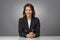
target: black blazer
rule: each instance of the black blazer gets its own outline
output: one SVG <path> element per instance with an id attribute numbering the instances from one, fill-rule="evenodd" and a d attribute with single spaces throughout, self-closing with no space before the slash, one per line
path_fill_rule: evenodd
<path id="1" fill-rule="evenodd" d="M 33 17 L 31 21 L 30 29 L 29 30 L 27 19 L 26 17 L 21 17 L 23 18 L 19 18 L 18 28 L 19 30 L 18 29 L 19 33 L 19 36 L 23 37 L 27 37 L 25 36 L 30 32 L 32 32 L 36 34 L 35 38 L 36 37 L 39 37 L 40 35 L 40 22 L 38 18 L 37 17 Z"/>

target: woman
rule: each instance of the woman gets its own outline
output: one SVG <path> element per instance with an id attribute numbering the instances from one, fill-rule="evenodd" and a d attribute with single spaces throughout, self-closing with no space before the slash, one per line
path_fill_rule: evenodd
<path id="1" fill-rule="evenodd" d="M 23 13 L 23 17 L 21 18 L 19 18 L 19 25 L 18 23 L 19 31 L 19 36 L 23 37 L 32 38 L 39 37 L 40 35 L 40 22 L 38 18 L 36 17 L 35 16 L 35 12 L 34 8 L 32 4 L 29 3 L 25 5 L 24 8 Z"/>

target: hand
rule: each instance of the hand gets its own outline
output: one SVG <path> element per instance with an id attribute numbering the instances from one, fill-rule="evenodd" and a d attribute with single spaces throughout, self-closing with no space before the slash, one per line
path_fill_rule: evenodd
<path id="1" fill-rule="evenodd" d="M 34 38 L 35 36 L 36 35 L 32 32 L 31 32 L 25 36 L 29 38 Z"/>
<path id="2" fill-rule="evenodd" d="M 35 35 L 33 32 L 28 33 L 35 37 L 36 33 Z"/>
<path id="3" fill-rule="evenodd" d="M 33 35 L 34 33 L 33 32 L 29 32 L 29 34 Z"/>

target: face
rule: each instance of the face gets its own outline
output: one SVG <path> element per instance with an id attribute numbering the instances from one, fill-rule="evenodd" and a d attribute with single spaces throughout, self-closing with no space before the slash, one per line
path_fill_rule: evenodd
<path id="1" fill-rule="evenodd" d="M 25 9 L 26 16 L 28 17 L 32 16 L 32 10 L 28 5 Z"/>

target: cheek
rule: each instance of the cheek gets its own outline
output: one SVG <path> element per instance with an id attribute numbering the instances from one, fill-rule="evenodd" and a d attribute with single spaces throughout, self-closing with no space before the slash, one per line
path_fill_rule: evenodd
<path id="1" fill-rule="evenodd" d="M 25 11 L 25 13 L 28 13 L 28 11 Z"/>
<path id="2" fill-rule="evenodd" d="M 28 11 L 25 11 L 25 14 L 28 15 Z"/>
<path id="3" fill-rule="evenodd" d="M 29 12 L 32 14 L 32 11 Z"/>

